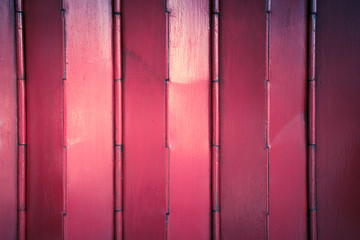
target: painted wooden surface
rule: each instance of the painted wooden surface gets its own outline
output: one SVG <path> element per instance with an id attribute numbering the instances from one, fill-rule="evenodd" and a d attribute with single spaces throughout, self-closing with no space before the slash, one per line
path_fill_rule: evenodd
<path id="1" fill-rule="evenodd" d="M 26 237 L 26 213 L 27 209 L 26 192 L 26 184 L 27 174 L 26 167 L 27 163 L 26 158 L 27 141 L 26 136 L 27 131 L 26 129 L 27 125 L 26 118 L 26 90 L 25 59 L 24 36 L 24 21 L 23 4 L 21 0 L 15 2 L 15 21 L 16 55 L 16 68 L 17 90 L 17 102 L 18 144 L 17 174 L 17 212 L 18 210 L 17 219 L 17 236 L 18 240 L 24 240 Z"/>
<path id="2" fill-rule="evenodd" d="M 123 128 L 123 94 L 122 87 L 123 89 L 122 76 L 122 31 L 121 0 L 113 0 L 113 14 L 112 12 L 113 24 L 113 69 L 114 91 L 114 129 L 115 127 L 114 136 L 114 219 L 114 236 L 115 240 L 120 240 L 123 236 L 123 150 L 123 136 L 122 132 Z"/>
<path id="3" fill-rule="evenodd" d="M 246 239 L 266 239 L 266 218 L 267 184 L 265 127 L 266 119 L 265 96 L 266 24 L 265 1 L 261 0 L 240 2 L 235 0 L 225 0 L 220 3 L 220 44 L 219 48 L 220 56 L 220 173 L 220 193 L 221 238 L 225 240 L 241 238 Z M 237 26 L 237 31 L 233 30 L 233 26 Z"/>
<path id="4" fill-rule="evenodd" d="M 218 0 L 211 0 L 211 25 L 210 23 L 211 35 L 211 202 L 212 220 L 211 224 L 212 232 L 212 240 L 219 240 L 220 238 L 220 166 L 220 139 L 219 102 L 220 98 L 219 93 L 219 16 L 220 12 Z"/>
<path id="5" fill-rule="evenodd" d="M 53 1 L 36 0 L 27 2 L 24 6 L 26 50 L 27 102 L 27 140 L 28 144 L 27 161 L 27 239 L 62 239 L 63 235 L 63 159 L 64 155 L 63 140 L 63 87 L 62 82 L 64 70 L 63 53 L 63 21 L 60 1 Z"/>
<path id="6" fill-rule="evenodd" d="M 166 164 L 167 158 L 165 144 L 165 83 L 166 73 L 165 10 L 164 1 L 158 0 L 141 1 L 137 0 L 122 0 L 123 40 L 123 104 L 124 108 L 123 125 L 124 191 L 124 239 L 165 239 L 166 223 L 165 215 L 166 211 L 165 180 Z"/>
<path id="7" fill-rule="evenodd" d="M 114 91 L 112 49 L 112 0 L 90 1 L 65 0 L 62 5 L 65 10 L 65 35 L 66 47 L 65 51 L 66 71 L 65 81 L 66 85 L 65 93 L 66 115 L 66 139 L 67 153 L 66 198 L 67 214 L 65 218 L 65 239 L 112 239 L 114 234 L 114 211 L 113 207 L 114 201 L 114 129 L 113 124 L 114 120 L 113 109 Z"/>
<path id="8" fill-rule="evenodd" d="M 271 0 L 269 19 L 269 57 L 269 76 L 267 86 L 271 86 L 269 107 L 270 113 L 270 121 L 268 135 L 269 159 L 269 216 L 268 235 L 270 239 L 307 239 L 307 233 L 307 147 L 306 143 L 307 125 L 306 101 L 307 95 L 307 13 L 307 1 L 293 0 Z"/>
<path id="9" fill-rule="evenodd" d="M 181 1 L 169 0 L 166 7 L 169 14 L 169 40 L 169 57 L 168 61 L 169 67 L 169 78 L 167 92 L 167 135 L 169 151 L 169 213 L 167 227 L 167 239 L 209 239 L 211 235 L 210 225 L 211 221 L 210 188 L 210 165 L 211 159 L 210 150 L 210 93 L 211 89 L 210 64 L 210 11 L 209 1 L 204 0 L 194 1 Z"/>
<path id="10" fill-rule="evenodd" d="M 358 189 L 360 182 L 360 129 L 359 125 L 360 117 L 359 106 L 360 94 L 360 83 L 359 79 L 360 69 L 359 63 L 360 55 L 360 31 L 359 27 L 360 19 L 358 12 L 360 1 L 318 1 L 316 48 L 316 120 L 317 131 L 316 140 L 317 195 L 318 221 L 318 239 L 360 239 L 360 207 L 358 203 L 360 199 L 360 193 Z"/>
<path id="11" fill-rule="evenodd" d="M 0 1 L 0 27 L 1 31 L 0 44 L 0 128 L 0 239 L 16 239 L 17 225 L 17 154 L 18 150 L 17 125 L 17 92 L 15 42 L 15 23 L 14 4 L 12 0 Z"/>
<path id="12" fill-rule="evenodd" d="M 360 239 L 359 177 L 360 137 L 359 119 L 359 63 L 360 18 L 356 10 L 360 7 L 358 1 L 312 0 L 220 0 L 177 1 L 151 0 L 62 0 L 51 1 L 39 0 L 0 0 L 0 8 L 0 121 L 0 239 L 297 239 Z"/>

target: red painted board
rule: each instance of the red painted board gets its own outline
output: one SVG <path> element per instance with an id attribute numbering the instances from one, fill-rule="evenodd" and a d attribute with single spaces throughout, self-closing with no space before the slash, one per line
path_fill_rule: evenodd
<path id="1" fill-rule="evenodd" d="M 165 215 L 166 211 L 165 194 L 165 165 L 166 161 L 165 134 L 165 83 L 166 73 L 165 54 L 166 48 L 165 37 L 166 27 L 164 0 L 150 0 L 146 1 L 134 0 L 122 0 L 122 36 L 123 44 L 122 48 L 123 64 L 123 172 L 124 177 L 123 186 L 123 197 L 124 239 L 165 239 Z"/>
<path id="2" fill-rule="evenodd" d="M 27 104 L 27 218 L 27 239 L 62 239 L 63 227 L 63 187 L 62 180 L 63 174 L 62 170 L 63 156 L 63 108 L 62 89 L 63 67 L 63 51 L 62 14 L 60 10 L 61 1 L 31 0 L 24 3 L 25 28 L 26 70 Z"/>
<path id="3" fill-rule="evenodd" d="M 65 235 L 65 239 L 112 239 L 114 235 L 114 122 L 113 106 L 114 96 L 112 34 L 112 2 L 108 0 L 90 0 L 85 2 L 80 0 L 65 0 L 63 6 L 65 10 L 66 62 L 66 106 L 67 178 L 67 209 Z"/>
<path id="4" fill-rule="evenodd" d="M 269 157 L 269 239 L 307 239 L 307 183 L 307 138 L 306 113 L 307 107 L 306 102 L 307 94 L 307 15 L 308 5 L 306 0 L 271 0 L 271 7 L 269 33 L 269 81 L 271 86 L 270 95 Z"/>
<path id="5" fill-rule="evenodd" d="M 316 126 L 316 157 L 317 185 L 318 239 L 360 239 L 360 194 L 359 190 L 360 180 L 360 113 L 359 109 L 360 95 L 360 68 L 359 64 L 360 54 L 360 17 L 358 11 L 360 7 L 360 2 L 348 0 L 342 1 L 329 0 L 329 1 L 318 1 L 318 7 L 316 34 Z"/>
<path id="6" fill-rule="evenodd" d="M 167 231 L 168 239 L 209 239 L 211 235 L 211 193 L 210 189 L 211 163 L 211 107 L 211 100 L 210 51 L 211 47 L 210 40 L 210 2 L 205 0 L 193 1 L 181 1 L 169 0 L 166 7 L 169 12 L 169 77 L 167 102 L 168 136 L 168 144 L 170 149 L 169 170 L 169 211 Z"/>
<path id="7" fill-rule="evenodd" d="M 220 185 L 220 193 L 221 239 L 225 240 L 236 239 L 266 239 L 266 195 L 267 183 L 265 133 L 266 113 L 265 102 L 265 70 L 266 40 L 266 26 L 265 1 L 255 0 L 242 1 L 232 0 L 225 0 L 220 3 L 220 44 L 219 48 L 220 60 Z"/>
<path id="8" fill-rule="evenodd" d="M 16 70 L 15 33 L 15 17 L 13 0 L 8 0 L 4 1 L 0 1 L 0 27 L 1 31 L 0 46 L 0 134 L 0 220 L 0 239 L 16 239 L 17 215 L 17 147 L 18 140 L 17 133 L 17 103 Z"/>

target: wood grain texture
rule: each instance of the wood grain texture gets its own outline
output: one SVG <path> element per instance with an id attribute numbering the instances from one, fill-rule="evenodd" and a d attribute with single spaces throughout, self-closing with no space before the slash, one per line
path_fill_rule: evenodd
<path id="1" fill-rule="evenodd" d="M 266 114 L 265 103 L 265 76 L 266 36 L 266 19 L 265 8 L 266 4 L 264 0 L 250 1 L 223 0 L 220 5 L 220 81 L 220 165 L 221 239 L 225 240 L 236 239 L 266 239 L 266 190 L 267 186 L 265 132 Z"/>
<path id="2" fill-rule="evenodd" d="M 307 152 L 306 119 L 307 67 L 307 1 L 301 0 L 271 0 L 269 39 L 269 81 L 271 85 L 270 98 L 269 157 L 269 231 L 269 239 L 307 239 Z"/>
<path id="3" fill-rule="evenodd" d="M 63 233 L 63 167 L 63 97 L 62 99 L 63 89 L 62 83 L 64 66 L 63 51 L 63 20 L 61 10 L 61 1 L 34 0 L 26 2 L 24 6 L 26 50 L 27 102 L 27 193 L 27 239 L 63 239 Z"/>
<path id="4" fill-rule="evenodd" d="M 1 101 L 0 108 L 0 224 L 0 239 L 16 239 L 17 215 L 17 146 L 18 141 L 17 130 L 17 98 L 16 75 L 16 67 L 15 36 L 15 26 L 14 1 L 10 0 L 0 1 L 0 27 L 1 31 L 0 46 L 0 97 Z"/>
<path id="5" fill-rule="evenodd" d="M 168 239 L 209 239 L 211 235 L 211 193 L 210 189 L 211 151 L 211 127 L 210 108 L 211 100 L 210 51 L 211 47 L 210 38 L 210 2 L 205 0 L 195 1 L 181 1 L 169 0 L 167 6 L 169 13 L 169 72 L 168 95 L 168 143 L 170 150 L 170 181 L 168 229 Z"/>
<path id="6" fill-rule="evenodd" d="M 360 184 L 360 124 L 359 100 L 360 83 L 359 79 L 360 73 L 360 27 L 360 17 L 358 13 L 360 2 L 348 0 L 340 1 L 331 0 L 325 1 L 318 1 L 317 9 L 316 68 L 316 148 L 318 227 L 318 239 L 360 239 L 360 193 L 358 189 Z"/>
<path id="7" fill-rule="evenodd" d="M 165 192 L 165 164 L 167 160 L 165 144 L 165 105 L 166 45 L 165 8 L 163 0 L 150 0 L 146 1 L 134 0 L 122 0 L 123 65 L 123 127 L 123 132 L 124 196 L 124 216 L 124 239 L 165 239 L 165 215 L 166 211 Z"/>
<path id="8" fill-rule="evenodd" d="M 67 209 L 65 235 L 66 239 L 113 239 L 114 233 L 114 126 L 114 96 L 112 36 L 112 4 L 111 0 L 96 1 L 66 0 L 63 5 L 66 10 L 65 17 L 66 49 L 66 99 L 67 173 Z"/>

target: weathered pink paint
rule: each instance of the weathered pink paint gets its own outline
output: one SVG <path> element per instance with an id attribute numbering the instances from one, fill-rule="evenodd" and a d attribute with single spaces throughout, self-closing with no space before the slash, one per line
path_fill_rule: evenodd
<path id="1" fill-rule="evenodd" d="M 359 181 L 359 83 L 359 3 L 355 1 L 315 0 L 200 0 L 196 1 L 156 0 L 55 0 L 2 0 L 1 5 L 0 72 L 0 239 L 264 239 L 359 239 L 360 214 L 358 189 Z"/>

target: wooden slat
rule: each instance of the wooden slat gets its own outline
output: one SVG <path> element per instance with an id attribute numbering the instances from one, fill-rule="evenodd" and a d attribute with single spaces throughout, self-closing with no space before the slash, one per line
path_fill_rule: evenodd
<path id="1" fill-rule="evenodd" d="M 211 130 L 212 128 L 211 135 L 212 150 L 211 161 L 211 181 L 212 223 L 212 240 L 220 240 L 220 172 L 219 140 L 220 136 L 219 132 L 220 128 L 219 113 L 219 0 L 212 0 L 211 23 L 211 69 L 211 82 Z"/>
<path id="2" fill-rule="evenodd" d="M 247 1 L 227 0 L 221 2 L 220 17 L 220 118 L 220 166 L 221 240 L 240 239 L 266 239 L 266 184 L 267 180 L 265 134 L 266 115 L 265 102 L 265 88 L 266 24 L 265 1 L 251 0 Z"/>
<path id="3" fill-rule="evenodd" d="M 165 111 L 166 45 L 165 8 L 163 0 L 150 0 L 146 1 L 134 0 L 122 0 L 123 69 L 123 140 L 124 191 L 123 195 L 124 239 L 165 239 L 166 204 L 165 199 L 165 165 L 167 160 L 165 144 Z"/>
<path id="4" fill-rule="evenodd" d="M 316 146 L 317 196 L 318 239 L 360 239 L 360 194 L 359 190 L 360 180 L 360 113 L 359 109 L 360 93 L 360 68 L 359 64 L 360 54 L 360 18 L 359 11 L 360 5 L 359 1 L 346 0 L 342 1 L 331 0 L 327 1 L 318 1 L 316 20 Z"/>
<path id="5" fill-rule="evenodd" d="M 26 1 L 24 12 L 25 22 L 26 75 L 27 79 L 27 145 L 27 209 L 26 224 L 27 239 L 61 239 L 63 235 L 63 156 L 63 92 L 62 83 L 64 66 L 63 51 L 63 19 L 60 9 L 61 1 L 33 0 L 35 1 Z"/>
<path id="6" fill-rule="evenodd" d="M 65 11 L 66 55 L 66 103 L 67 169 L 67 209 L 65 235 L 66 239 L 110 239 L 114 237 L 114 109 L 114 96 L 112 32 L 113 28 L 112 1 L 108 0 L 92 0 L 88 1 L 64 0 Z"/>
<path id="7" fill-rule="evenodd" d="M 115 238 L 117 240 L 121 240 L 123 237 L 123 172 L 122 149 L 122 143 L 123 145 L 122 136 L 122 130 L 123 126 L 122 115 L 123 110 L 122 97 L 122 50 L 121 7 L 121 0 L 113 0 L 113 45 L 114 81 L 114 121 L 115 135 L 114 139 L 115 141 L 115 145 L 114 172 L 114 202 L 115 225 L 114 224 Z"/>
<path id="8" fill-rule="evenodd" d="M 307 156 L 306 136 L 307 128 L 306 100 L 307 96 L 307 63 L 307 2 L 302 0 L 271 0 L 271 6 L 269 32 L 269 81 L 271 85 L 270 101 L 269 156 L 269 239 L 307 239 Z"/>
<path id="9" fill-rule="evenodd" d="M 181 1 L 169 0 L 167 6 L 170 13 L 169 20 L 169 66 L 168 101 L 168 143 L 170 150 L 170 198 L 168 224 L 168 239 L 209 239 L 211 235 L 211 216 L 210 212 L 211 206 L 210 176 L 211 162 L 211 130 L 210 106 L 211 102 L 210 48 L 211 50 L 210 35 L 210 2 L 205 0 L 197 1 Z"/>

